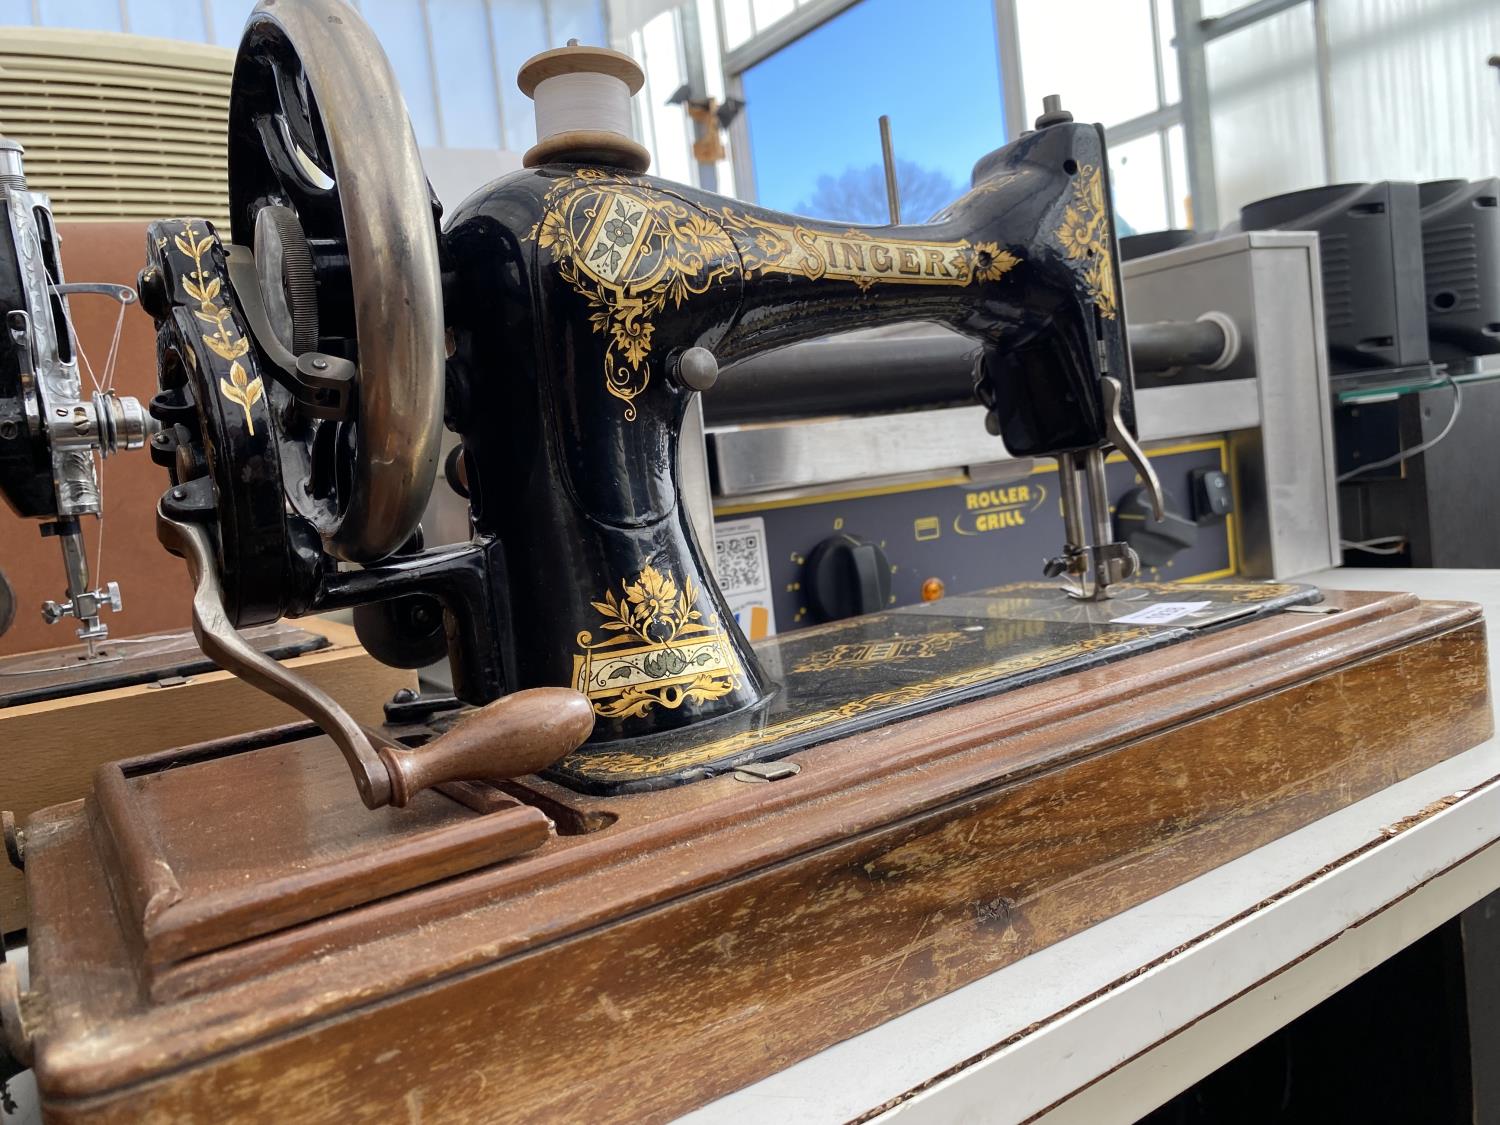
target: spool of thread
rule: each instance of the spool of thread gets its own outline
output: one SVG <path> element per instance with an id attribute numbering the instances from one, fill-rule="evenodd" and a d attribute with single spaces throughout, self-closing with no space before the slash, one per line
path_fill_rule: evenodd
<path id="1" fill-rule="evenodd" d="M 626 54 L 602 48 L 580 46 L 573 40 L 568 46 L 535 55 L 522 66 L 518 75 L 518 88 L 534 100 L 538 141 L 522 158 L 526 167 L 558 162 L 610 165 L 643 173 L 650 165 L 650 154 L 630 136 L 632 118 L 629 98 L 642 87 L 645 78 L 638 64 Z"/>

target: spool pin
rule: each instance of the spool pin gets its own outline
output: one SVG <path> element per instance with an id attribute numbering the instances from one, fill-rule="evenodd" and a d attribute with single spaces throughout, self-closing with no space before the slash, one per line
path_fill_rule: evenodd
<path id="1" fill-rule="evenodd" d="M 630 100 L 645 82 L 640 66 L 626 54 L 603 48 L 582 46 L 572 39 L 567 46 L 535 55 L 521 67 L 517 79 L 520 90 L 534 101 L 538 142 L 524 154 L 523 163 L 527 168 L 555 162 L 607 165 L 644 173 L 650 165 L 650 153 L 630 136 L 632 122 Z"/>

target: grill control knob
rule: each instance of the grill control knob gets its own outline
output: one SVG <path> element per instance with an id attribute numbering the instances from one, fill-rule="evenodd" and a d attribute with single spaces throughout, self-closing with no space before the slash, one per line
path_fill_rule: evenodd
<path id="1" fill-rule="evenodd" d="M 857 536 L 841 533 L 824 540 L 813 550 L 806 563 L 804 582 L 811 614 L 819 621 L 830 621 L 875 612 L 888 607 L 891 593 L 891 568 L 888 558 L 878 546 Z"/>

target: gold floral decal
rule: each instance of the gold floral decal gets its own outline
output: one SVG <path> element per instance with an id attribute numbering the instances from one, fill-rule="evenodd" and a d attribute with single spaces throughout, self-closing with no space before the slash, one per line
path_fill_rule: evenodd
<path id="1" fill-rule="evenodd" d="M 250 406 L 262 398 L 264 391 L 262 380 L 258 375 L 252 379 L 239 361 L 249 350 L 249 340 L 235 331 L 229 309 L 216 303 L 222 289 L 222 278 L 208 276 L 202 259 L 215 243 L 212 233 L 199 237 L 190 221 L 182 233 L 175 236 L 174 243 L 180 252 L 193 259 L 195 268 L 183 277 L 182 286 L 185 293 L 200 305 L 193 313 L 203 324 L 211 326 L 214 331 L 202 335 L 202 340 L 213 352 L 231 363 L 229 379 L 220 379 L 221 394 L 242 408 L 249 435 L 255 434 Z"/>
<path id="2" fill-rule="evenodd" d="M 1010 675 L 1079 657 L 1117 645 L 1150 639 L 1154 634 L 1147 628 L 1118 628 L 1073 642 L 1047 646 L 924 681 L 854 698 L 836 706 L 703 742 L 666 754 L 648 754 L 625 750 L 600 752 L 576 751 L 559 764 L 597 781 L 626 781 L 639 778 L 662 776 L 688 767 L 706 765 L 754 747 L 765 746 L 784 738 L 816 732 L 837 723 L 876 711 L 924 703 L 943 693 L 980 684 Z"/>
<path id="3" fill-rule="evenodd" d="M 1021 261 L 1016 255 L 992 242 L 981 242 L 974 247 L 974 276 L 980 281 L 998 281 Z"/>
<path id="4" fill-rule="evenodd" d="M 635 398 L 649 386 L 655 316 L 671 303 L 673 307 L 738 274 L 738 255 L 727 234 L 699 211 L 671 195 L 594 169 L 580 169 L 574 176 L 555 185 L 546 196 L 547 212 L 531 233 L 541 249 L 549 252 L 563 280 L 589 303 L 591 328 L 609 337 L 604 358 L 605 387 L 610 394 L 626 403 L 625 420 L 636 419 Z"/>
<path id="5" fill-rule="evenodd" d="M 656 315 L 716 286 L 771 272 L 850 282 L 863 292 L 879 282 L 958 286 L 997 281 L 1020 263 L 1018 256 L 994 243 L 897 240 L 885 236 L 878 229 L 837 231 L 762 218 L 727 207 L 715 211 L 696 207 L 660 188 L 626 176 L 583 167 L 551 187 L 544 198 L 545 212 L 529 235 L 555 264 L 563 281 L 588 302 L 591 329 L 608 337 L 603 361 L 606 391 L 624 402 L 627 422 L 637 417 L 634 401 L 649 385 Z"/>
<path id="6" fill-rule="evenodd" d="M 799 673 L 814 673 L 843 667 L 894 664 L 926 659 L 980 639 L 976 634 L 947 631 L 916 638 L 901 638 L 840 644 L 808 654 L 795 665 L 793 671 Z"/>
<path id="7" fill-rule="evenodd" d="M 648 565 L 640 573 L 635 583 L 622 582 L 624 595 L 617 600 L 613 592 L 606 592 L 604 601 L 590 604 L 609 620 L 603 627 L 611 631 L 627 630 L 647 643 L 672 640 L 684 632 L 703 632 L 707 627 L 700 624 L 702 613 L 693 608 L 697 594 L 691 578 L 686 579 L 680 592 L 673 578 Z M 652 635 L 654 629 L 661 635 Z"/>
<path id="8" fill-rule="evenodd" d="M 674 710 L 689 702 L 706 702 L 726 696 L 738 686 L 740 667 L 729 638 L 712 617 L 705 623 L 697 604 L 700 593 L 690 577 L 680 584 L 671 576 L 647 564 L 632 582 L 621 580 L 621 595 L 607 590 L 602 600 L 590 604 L 605 620 L 601 628 L 612 635 L 595 642 L 591 631 L 581 631 L 576 638 L 582 652 L 574 656 L 574 686 L 588 696 L 597 714 L 606 718 L 638 717 L 659 706 Z"/>
<path id="9" fill-rule="evenodd" d="M 1101 172 L 1098 166 L 1086 163 L 1079 170 L 1074 185 L 1072 203 L 1066 207 L 1062 222 L 1055 232 L 1069 260 L 1086 260 L 1083 276 L 1085 284 L 1101 315 L 1112 320 L 1117 316 L 1117 300 L 1111 248 L 1111 231 Z"/>

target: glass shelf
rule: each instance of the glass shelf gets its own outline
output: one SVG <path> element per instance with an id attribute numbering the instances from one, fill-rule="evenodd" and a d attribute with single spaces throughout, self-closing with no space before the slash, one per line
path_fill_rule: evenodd
<path id="1" fill-rule="evenodd" d="M 1360 404 L 1392 400 L 1408 394 L 1417 394 L 1446 387 L 1450 379 L 1456 384 L 1467 385 L 1500 380 L 1500 356 L 1491 355 L 1477 358 L 1462 366 L 1431 363 L 1409 367 L 1346 373 L 1329 377 L 1335 403 L 1342 405 Z"/>

